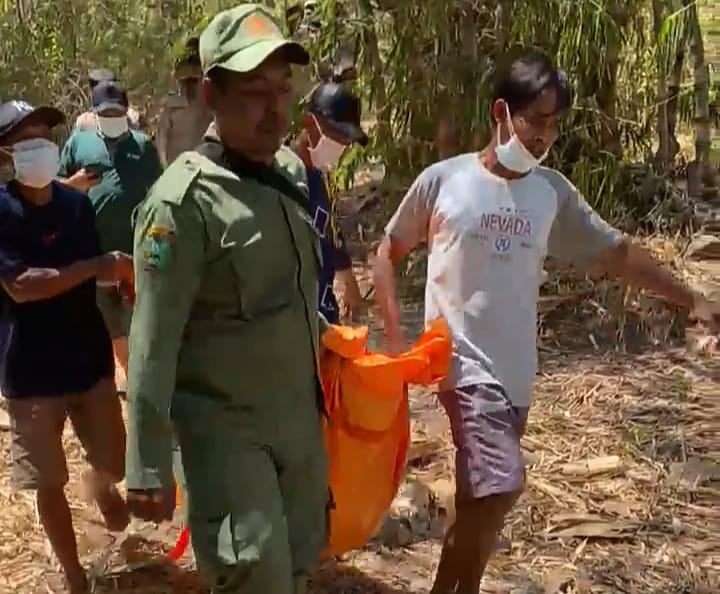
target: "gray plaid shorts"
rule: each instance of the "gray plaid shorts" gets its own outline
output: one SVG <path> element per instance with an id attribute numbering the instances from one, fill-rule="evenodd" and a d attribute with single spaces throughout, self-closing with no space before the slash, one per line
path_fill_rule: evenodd
<path id="1" fill-rule="evenodd" d="M 456 449 L 456 497 L 462 501 L 482 498 L 492 495 L 519 492 L 523 487 L 525 474 L 520 442 L 525 429 L 529 409 L 525 407 L 513 407 L 501 386 L 495 385 L 473 385 L 439 393 L 439 398 L 445 409 L 450 421 L 454 445 Z"/>

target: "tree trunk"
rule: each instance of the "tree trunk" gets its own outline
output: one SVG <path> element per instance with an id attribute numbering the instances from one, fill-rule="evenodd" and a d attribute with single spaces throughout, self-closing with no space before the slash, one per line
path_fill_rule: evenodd
<path id="1" fill-rule="evenodd" d="M 33 15 L 35 7 L 35 0 L 16 0 L 16 10 L 18 17 L 19 22 L 25 25 L 29 23 Z"/>
<path id="2" fill-rule="evenodd" d="M 366 71 L 372 72 L 371 86 L 374 91 L 371 102 L 381 108 L 376 111 L 377 122 L 375 135 L 377 139 L 386 140 L 392 136 L 391 116 L 392 112 L 388 103 L 387 90 L 384 77 L 378 39 L 372 5 L 369 0 L 361 0 L 358 4 L 359 15 L 365 20 L 373 23 L 372 26 L 365 27 L 361 30 L 360 37 L 362 50 L 358 60 L 363 60 Z"/>
<path id="3" fill-rule="evenodd" d="M 609 37 L 607 41 L 606 69 L 600 77 L 596 94 L 596 98 L 603 122 L 602 135 L 602 146 L 604 150 L 619 157 L 622 153 L 622 147 L 620 139 L 616 114 L 617 90 L 617 76 L 622 45 L 622 36 L 621 31 L 626 27 L 628 20 L 627 8 L 624 2 L 614 1 L 608 6 L 608 10 L 618 30 L 617 34 Z"/>
<path id="4" fill-rule="evenodd" d="M 680 146 L 676 136 L 676 130 L 678 115 L 678 100 L 682 82 L 685 57 L 685 51 L 681 50 L 676 56 L 669 78 L 667 85 L 667 117 L 669 148 L 667 164 L 671 167 L 679 151 Z"/>
<path id="5" fill-rule="evenodd" d="M 655 156 L 656 169 L 661 172 L 666 172 L 671 169 L 680 147 L 675 134 L 677 118 L 678 97 L 682 80 L 684 60 L 684 44 L 678 47 L 673 66 L 669 74 L 666 70 L 667 65 L 663 59 L 658 64 L 658 109 L 656 129 L 658 137 L 658 150 Z M 654 37 L 659 37 L 663 23 L 671 11 L 674 12 L 682 7 L 679 1 L 671 0 L 669 6 L 667 0 L 652 0 Z"/>
<path id="6" fill-rule="evenodd" d="M 709 198 L 717 196 L 717 189 L 714 172 L 708 166 L 711 138 L 711 125 L 709 109 L 709 69 L 705 59 L 704 46 L 697 7 L 695 0 L 684 0 L 688 8 L 689 38 L 689 50 L 693 71 L 695 111 L 694 115 L 695 129 L 695 158 L 697 170 L 701 180 L 701 190 L 703 197 Z"/>

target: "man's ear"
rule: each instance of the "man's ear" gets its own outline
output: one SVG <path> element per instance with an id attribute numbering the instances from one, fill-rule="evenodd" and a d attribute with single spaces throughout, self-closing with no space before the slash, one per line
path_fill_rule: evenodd
<path id="1" fill-rule="evenodd" d="M 494 125 L 501 123 L 506 121 L 507 115 L 507 105 L 505 101 L 501 99 L 497 99 L 492 106 L 491 113 Z"/>

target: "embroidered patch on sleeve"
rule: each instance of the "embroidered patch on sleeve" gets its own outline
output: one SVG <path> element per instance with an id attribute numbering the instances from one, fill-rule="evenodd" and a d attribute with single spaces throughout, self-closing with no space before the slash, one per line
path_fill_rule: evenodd
<path id="1" fill-rule="evenodd" d="M 145 239 L 143 243 L 143 256 L 144 268 L 147 270 L 165 271 L 168 266 L 170 247 L 174 237 L 174 232 L 166 227 L 156 226 L 152 226 L 145 235 Z"/>

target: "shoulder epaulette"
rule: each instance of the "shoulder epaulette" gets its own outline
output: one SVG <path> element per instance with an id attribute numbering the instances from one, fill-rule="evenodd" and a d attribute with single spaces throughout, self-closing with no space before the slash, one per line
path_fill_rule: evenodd
<path id="1" fill-rule="evenodd" d="M 188 194 L 195 181 L 201 174 L 201 167 L 199 161 L 193 157 L 193 152 L 188 152 L 181 155 L 168 167 L 156 183 L 152 191 L 152 195 L 157 195 L 160 201 L 176 204 L 181 204 Z"/>

